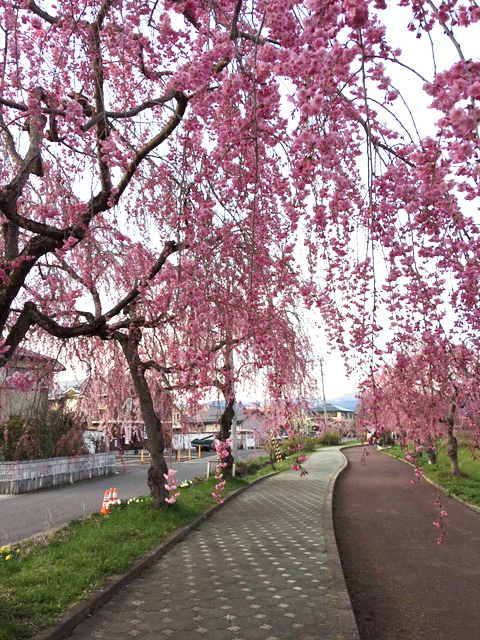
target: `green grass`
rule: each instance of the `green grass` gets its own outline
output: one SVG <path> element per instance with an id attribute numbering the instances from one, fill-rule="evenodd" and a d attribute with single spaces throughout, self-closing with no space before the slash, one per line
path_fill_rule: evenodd
<path id="1" fill-rule="evenodd" d="M 107 516 L 96 514 L 82 521 L 74 521 L 51 536 L 12 546 L 20 549 L 20 555 L 7 561 L 0 559 L 0 600 L 1 604 L 0 629 L 0 640 L 19 640 L 29 637 L 39 630 L 55 623 L 68 608 L 87 598 L 91 592 L 105 585 L 113 576 L 127 571 L 136 561 L 158 545 L 178 529 L 191 523 L 215 502 L 212 496 L 215 480 L 211 477 L 208 481 L 196 483 L 187 488 L 181 489 L 177 503 L 159 511 L 152 508 L 150 498 L 144 498 L 142 502 L 134 503 L 123 509 L 116 509 Z M 261 469 L 254 475 L 239 479 L 228 479 L 224 495 L 245 486 L 257 478 L 272 473 L 272 466 Z M 280 472 L 289 468 L 292 460 L 284 460 L 275 464 L 275 471 Z"/>
<path id="2" fill-rule="evenodd" d="M 450 473 L 450 463 L 446 453 L 445 448 L 442 443 L 438 443 L 438 461 L 436 465 L 429 464 L 425 453 L 418 459 L 427 477 L 443 487 L 447 495 L 454 495 L 473 505 L 480 506 L 480 457 L 476 460 L 472 459 L 472 453 L 466 445 L 459 446 L 458 453 L 459 464 L 462 476 L 458 477 L 453 477 Z M 385 450 L 383 452 L 398 458 L 405 459 L 405 454 L 398 444 L 393 447 Z"/>

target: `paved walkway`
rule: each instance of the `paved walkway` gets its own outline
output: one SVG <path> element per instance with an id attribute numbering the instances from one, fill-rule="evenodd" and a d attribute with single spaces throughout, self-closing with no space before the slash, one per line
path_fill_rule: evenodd
<path id="1" fill-rule="evenodd" d="M 298 473 L 286 472 L 260 482 L 223 507 L 95 614 L 76 628 L 73 634 L 74 640 L 105 639 L 131 640 L 137 637 L 141 640 L 355 640 L 358 636 L 346 593 L 333 537 L 330 508 L 332 479 L 344 464 L 344 457 L 337 449 L 331 448 L 314 453 L 305 464 L 309 474 L 301 478 Z"/>

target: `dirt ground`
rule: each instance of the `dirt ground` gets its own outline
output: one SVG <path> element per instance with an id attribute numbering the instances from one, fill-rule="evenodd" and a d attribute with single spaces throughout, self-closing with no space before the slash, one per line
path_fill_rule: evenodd
<path id="1" fill-rule="evenodd" d="M 337 481 L 334 494 L 334 522 L 339 552 L 352 604 L 362 640 L 480 640 L 480 515 L 451 498 L 440 495 L 441 504 L 448 514 L 444 521 L 448 533 L 443 544 L 437 544 L 438 529 L 433 526 L 438 514 L 436 489 L 425 481 L 413 486 L 413 467 L 368 447 L 367 466 L 360 464 L 363 448 L 357 447 L 343 451 L 349 462 L 347 469 Z"/>

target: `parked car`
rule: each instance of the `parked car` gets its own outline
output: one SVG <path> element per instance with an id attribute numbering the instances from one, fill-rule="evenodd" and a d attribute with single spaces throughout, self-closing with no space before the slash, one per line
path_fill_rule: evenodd
<path id="1" fill-rule="evenodd" d="M 214 450 L 215 448 L 214 443 L 217 438 L 215 434 L 210 434 L 205 436 L 193 439 L 191 442 L 191 446 L 197 448 L 197 449 L 201 446 L 203 450 Z"/>

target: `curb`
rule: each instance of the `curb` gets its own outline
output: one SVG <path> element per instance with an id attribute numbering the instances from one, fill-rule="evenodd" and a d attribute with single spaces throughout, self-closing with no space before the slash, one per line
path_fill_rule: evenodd
<path id="1" fill-rule="evenodd" d="M 219 509 L 245 491 L 259 482 L 265 479 L 278 474 L 278 472 L 274 472 L 256 479 L 246 486 L 236 490 L 226 496 L 223 503 L 213 505 L 189 525 L 178 530 L 159 545 L 136 562 L 126 573 L 113 577 L 105 587 L 91 593 L 88 598 L 69 609 L 58 622 L 51 626 L 30 636 L 29 640 L 62 640 L 69 634 L 85 619 L 106 603 L 118 592 L 132 581 L 163 556 L 173 547 L 187 536 L 190 532 L 198 527 L 203 522 L 208 519 Z"/>
<path id="2" fill-rule="evenodd" d="M 340 559 L 334 530 L 333 513 L 333 495 L 336 483 L 341 476 L 346 470 L 348 466 L 348 461 L 340 448 L 339 452 L 343 458 L 342 465 L 338 471 L 330 478 L 325 495 L 324 516 L 326 545 L 335 596 L 335 603 L 343 639 L 346 640 L 359 640 L 360 636 L 354 615 L 350 597 L 348 592 Z"/>
<path id="3" fill-rule="evenodd" d="M 472 510 L 476 513 L 480 515 L 480 507 L 467 502 L 461 498 L 455 495 L 448 495 L 445 488 L 429 478 L 423 474 L 422 479 L 435 488 L 444 495 L 449 498 L 451 498 L 462 504 L 466 507 Z M 414 468 L 416 466 L 406 460 L 393 456 L 389 456 L 389 457 L 400 461 Z M 386 455 L 390 455 L 385 451 L 379 450 L 380 453 L 384 453 Z"/>

